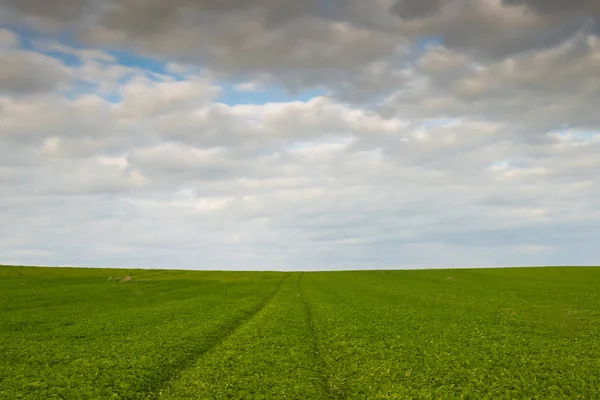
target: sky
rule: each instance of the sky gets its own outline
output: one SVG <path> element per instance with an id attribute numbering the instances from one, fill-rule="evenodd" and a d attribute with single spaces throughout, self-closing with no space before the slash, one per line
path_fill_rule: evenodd
<path id="1" fill-rule="evenodd" d="M 1 0 L 0 5 L 0 263 L 28 265 L 67 265 L 105 267 L 261 270 L 397 269 L 539 265 L 599 265 L 600 255 L 600 2 L 593 0 Z"/>

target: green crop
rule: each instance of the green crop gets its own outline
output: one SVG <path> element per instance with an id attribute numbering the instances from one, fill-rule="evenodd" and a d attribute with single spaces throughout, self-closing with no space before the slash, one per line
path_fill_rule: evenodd
<path id="1" fill-rule="evenodd" d="M 264 272 L 219 272 L 12 267 L 0 267 L 0 399 L 347 399 L 431 399 L 598 398 L 600 390 L 600 268 L 546 268 L 288 273 Z"/>

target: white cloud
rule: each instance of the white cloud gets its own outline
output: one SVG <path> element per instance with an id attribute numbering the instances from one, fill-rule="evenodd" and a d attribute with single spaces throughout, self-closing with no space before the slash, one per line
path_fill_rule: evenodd
<path id="1" fill-rule="evenodd" d="M 248 81 L 250 82 L 246 82 L 235 85 L 234 89 L 240 92 L 259 92 L 264 90 L 264 86 L 259 82 L 253 81 Z"/>
<path id="2" fill-rule="evenodd" d="M 55 40 L 35 40 L 33 44 L 36 49 L 40 51 L 51 52 L 56 52 L 71 55 L 76 57 L 82 61 L 100 61 L 110 63 L 116 62 L 116 58 L 105 51 L 99 49 L 77 48 L 69 46 Z"/>
<path id="3" fill-rule="evenodd" d="M 203 80 L 173 81 L 175 82 L 155 82 L 142 78 L 137 78 L 126 84 L 121 87 L 121 93 L 123 100 L 119 107 L 120 116 L 131 118 L 148 118 L 155 117 L 161 113 L 166 113 L 174 111 L 180 111 L 208 104 L 219 94 L 220 89 Z"/>
<path id="4" fill-rule="evenodd" d="M 19 40 L 17 36 L 17 35 L 12 32 L 5 29 L 0 29 L 0 50 L 4 50 L 12 48 L 17 47 Z"/>
<path id="5" fill-rule="evenodd" d="M 13 99 L 5 112 L 13 133 L 33 133 L 31 122 L 12 114 L 31 112 L 29 108 L 64 109 L 61 113 L 47 111 L 55 120 L 39 120 L 37 126 L 51 125 L 52 134 L 37 133 L 28 140 L 11 140 L 9 152 L 28 156 L 27 166 L 3 165 L 5 186 L 1 186 L 3 219 L 35 231 L 34 235 L 18 234 L 2 245 L 5 258 L 39 263 L 80 263 L 92 265 L 119 265 L 231 268 L 338 268 L 409 266 L 415 264 L 444 265 L 493 265 L 517 263 L 550 263 L 550 254 L 560 259 L 574 243 L 573 234 L 585 247 L 594 228 L 589 223 L 600 217 L 594 200 L 600 193 L 597 177 L 598 137 L 586 135 L 549 135 L 545 141 L 530 144 L 509 134 L 506 124 L 463 120 L 417 126 L 396 118 L 388 119 L 320 97 L 308 101 L 259 105 L 215 106 L 205 99 L 186 107 L 173 107 L 167 90 L 174 89 L 174 99 L 194 99 L 209 86 L 192 80 L 157 88 L 153 81 L 140 88 L 145 106 L 137 108 L 140 118 L 123 118 L 129 97 L 114 105 L 94 96 L 62 101 L 62 106 L 54 99 Z M 180 122 L 167 132 L 146 122 L 164 114 Z M 79 125 L 95 116 L 92 130 Z M 26 247 L 39 253 L 22 253 Z M 552 249 L 547 252 L 531 250 L 540 248 Z"/>

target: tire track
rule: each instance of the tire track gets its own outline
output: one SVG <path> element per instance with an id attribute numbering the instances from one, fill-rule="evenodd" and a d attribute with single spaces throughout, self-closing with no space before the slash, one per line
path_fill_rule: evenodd
<path id="1" fill-rule="evenodd" d="M 330 389 L 329 378 L 326 372 L 326 368 L 325 361 L 321 355 L 319 349 L 319 344 L 315 326 L 314 323 L 314 319 L 312 311 L 305 298 L 300 282 L 304 274 L 301 273 L 296 280 L 297 289 L 304 309 L 311 342 L 313 350 L 313 355 L 318 375 L 321 381 L 321 386 L 325 399 L 333 399 L 334 397 Z"/>
<path id="2" fill-rule="evenodd" d="M 273 298 L 280 290 L 284 282 L 291 275 L 286 275 L 278 282 L 274 291 L 247 313 L 225 325 L 218 331 L 210 335 L 207 339 L 194 355 L 185 361 L 181 363 L 181 367 L 174 370 L 170 373 L 164 379 L 160 380 L 158 385 L 147 393 L 147 397 L 153 399 L 157 399 L 162 389 L 171 385 L 173 381 L 177 379 L 181 374 L 185 370 L 196 363 L 202 357 L 227 339 L 252 319 L 271 302 Z"/>

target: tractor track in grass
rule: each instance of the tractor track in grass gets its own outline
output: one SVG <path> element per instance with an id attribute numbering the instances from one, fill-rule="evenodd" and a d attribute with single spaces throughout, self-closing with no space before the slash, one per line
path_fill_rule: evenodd
<path id="1" fill-rule="evenodd" d="M 147 398 L 156 399 L 159 397 L 161 389 L 170 386 L 172 382 L 178 378 L 184 370 L 195 364 L 202 357 L 227 339 L 252 319 L 271 302 L 273 298 L 280 290 L 284 281 L 291 275 L 285 275 L 277 284 L 276 288 L 261 302 L 255 307 L 247 313 L 225 325 L 208 340 L 205 343 L 192 357 L 181 363 L 180 367 L 172 371 L 165 377 L 158 382 L 157 386 L 147 392 Z"/>
<path id="2" fill-rule="evenodd" d="M 312 311 L 305 298 L 300 281 L 304 275 L 302 273 L 296 280 L 297 290 L 304 309 L 306 319 L 311 343 L 313 350 L 313 355 L 318 375 L 321 381 L 321 387 L 324 395 L 324 399 L 333 399 L 334 397 L 330 389 L 329 380 L 325 370 L 325 362 L 320 353 L 318 339 L 314 323 Z"/>

